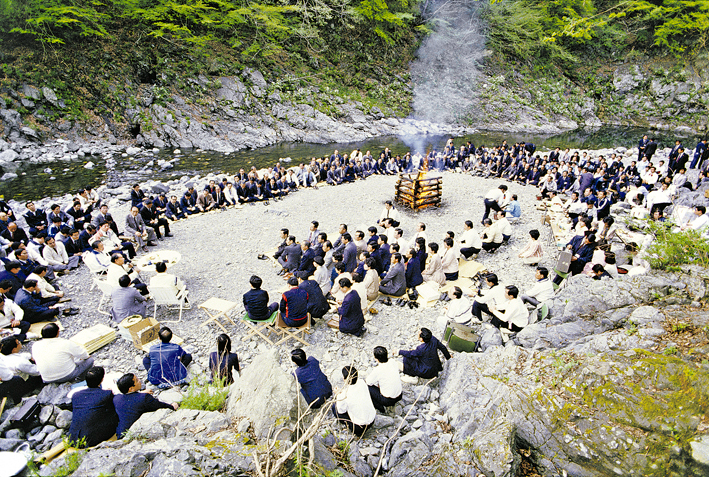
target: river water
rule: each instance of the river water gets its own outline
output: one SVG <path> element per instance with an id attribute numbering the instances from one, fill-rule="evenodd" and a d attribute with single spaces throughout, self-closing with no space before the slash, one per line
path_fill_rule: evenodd
<path id="1" fill-rule="evenodd" d="M 241 168 L 248 169 L 252 166 L 264 168 L 274 165 L 279 159 L 290 158 L 291 162 L 283 162 L 286 166 L 308 161 L 313 157 L 329 156 L 337 148 L 343 155 L 359 147 L 364 154 L 369 149 L 375 157 L 387 146 L 394 154 L 403 154 L 408 151 L 426 152 L 433 148 L 441 150 L 449 136 L 418 136 L 409 138 L 381 137 L 353 143 L 330 144 L 284 143 L 253 150 L 245 150 L 229 154 L 184 150 L 176 157 L 171 150 L 162 150 L 153 159 L 178 159 L 173 169 L 145 168 L 151 158 L 116 157 L 118 176 L 124 182 L 142 181 L 147 179 L 164 180 L 178 178 L 184 175 L 204 175 L 210 172 L 218 172 L 232 175 Z M 20 201 L 59 196 L 89 185 L 96 187 L 106 181 L 106 166 L 101 158 L 86 156 L 83 160 L 40 164 L 28 164 L 17 171 L 18 178 L 0 183 L 0 193 L 6 198 Z M 482 132 L 454 139 L 454 143 L 459 146 L 469 140 L 477 146 L 483 145 L 490 146 L 499 144 L 505 139 L 511 144 L 521 141 L 537 144 L 537 150 L 545 150 L 557 147 L 575 149 L 596 149 L 622 146 L 630 148 L 636 146 L 638 139 L 647 131 L 635 128 L 605 127 L 594 131 L 576 130 L 553 136 L 548 136 L 520 133 Z M 670 133 L 660 133 L 655 136 L 660 140 L 661 146 L 673 144 L 676 137 Z M 92 170 L 83 167 L 89 161 L 96 163 Z M 686 146 L 693 147 L 695 142 L 687 141 Z"/>

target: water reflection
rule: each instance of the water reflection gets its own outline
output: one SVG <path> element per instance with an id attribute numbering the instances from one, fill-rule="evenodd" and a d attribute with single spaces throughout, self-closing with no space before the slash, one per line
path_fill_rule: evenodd
<path id="1" fill-rule="evenodd" d="M 409 138 L 381 137 L 353 143 L 314 144 L 304 143 L 283 143 L 267 147 L 228 154 L 183 150 L 179 156 L 173 156 L 172 150 L 164 150 L 152 157 L 139 159 L 116 157 L 118 174 L 111 174 L 124 182 L 150 178 L 158 180 L 176 179 L 184 175 L 205 174 L 212 172 L 236 173 L 240 168 L 249 169 L 252 165 L 259 169 L 272 166 L 281 158 L 290 158 L 286 166 L 308 161 L 313 157 L 330 156 L 336 148 L 343 154 L 358 148 L 364 153 L 368 150 L 375 156 L 386 147 L 390 148 L 393 154 L 402 154 L 413 149 L 425 152 L 434 148 L 441 150 L 449 136 L 418 136 Z M 105 180 L 105 166 L 99 157 L 86 158 L 82 161 L 29 165 L 18 171 L 19 178 L 0 183 L 0 194 L 4 194 L 7 199 L 26 200 L 59 195 L 76 190 L 89 184 L 96 186 Z M 469 140 L 476 145 L 494 146 L 506 139 L 510 144 L 521 141 L 533 142 L 539 151 L 557 147 L 575 149 L 595 149 L 620 146 L 634 147 L 643 134 L 654 135 L 645 129 L 613 127 L 604 127 L 596 130 L 575 130 L 556 135 L 547 135 L 499 132 L 481 132 L 453 139 L 457 146 Z M 678 136 L 670 132 L 659 132 L 655 134 L 661 146 L 671 145 Z M 169 160 L 176 159 L 173 169 L 160 170 L 157 164 L 159 159 Z M 83 165 L 90 160 L 96 163 L 95 169 L 84 169 Z M 156 165 L 146 170 L 143 166 L 153 158 Z M 695 140 L 685 139 L 685 146 L 694 148 Z M 49 175 L 42 171 L 48 166 L 54 171 Z M 55 175 L 55 180 L 48 179 Z"/>

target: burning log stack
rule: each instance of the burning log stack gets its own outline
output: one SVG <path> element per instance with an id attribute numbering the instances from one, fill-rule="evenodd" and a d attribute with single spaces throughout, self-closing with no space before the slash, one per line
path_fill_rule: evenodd
<path id="1" fill-rule="evenodd" d="M 428 177 L 425 172 L 420 171 L 415 174 L 400 174 L 396 184 L 396 190 L 395 199 L 400 205 L 411 208 L 413 210 L 418 210 L 430 207 L 438 207 L 441 205 L 442 191 L 442 177 Z"/>

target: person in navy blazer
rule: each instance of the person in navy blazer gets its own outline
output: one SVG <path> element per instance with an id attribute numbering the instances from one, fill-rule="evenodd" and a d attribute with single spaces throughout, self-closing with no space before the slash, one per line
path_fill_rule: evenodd
<path id="1" fill-rule="evenodd" d="M 303 240 L 300 245 L 302 254 L 301 255 L 300 261 L 296 272 L 296 276 L 306 278 L 313 274 L 315 271 L 315 267 L 313 261 L 316 256 L 315 252 L 312 248 L 310 242 Z"/>
<path id="2" fill-rule="evenodd" d="M 246 292 L 243 296 L 243 301 L 244 307 L 251 320 L 267 320 L 278 308 L 278 303 L 274 302 L 269 305 L 269 296 L 267 291 L 261 289 L 262 281 L 260 277 L 253 275 L 249 281 L 252 289 Z"/>
<path id="3" fill-rule="evenodd" d="M 407 258 L 405 275 L 406 279 L 406 288 L 414 288 L 419 285 L 423 284 L 423 280 L 420 267 L 420 263 L 418 258 L 413 250 L 409 250 L 405 253 Z"/>
<path id="4" fill-rule="evenodd" d="M 356 269 L 357 263 L 357 248 L 352 239 L 351 235 L 348 233 L 344 233 L 342 236 L 343 242 L 345 246 L 343 252 L 343 262 L 345 265 L 346 271 L 351 273 Z"/>
<path id="5" fill-rule="evenodd" d="M 85 440 L 86 447 L 92 447 L 111 438 L 115 434 L 118 423 L 118 417 L 113 402 L 113 391 L 101 389 L 101 383 L 105 375 L 104 368 L 95 366 L 87 370 L 86 379 L 87 389 L 76 392 L 72 397 L 72 419 L 69 431 L 69 440 L 74 443 L 78 443 L 81 439 Z"/>
<path id="6" fill-rule="evenodd" d="M 357 291 L 351 289 L 353 283 L 347 278 L 341 278 L 339 281 L 340 288 L 345 294 L 340 307 L 338 308 L 339 320 L 339 331 L 343 333 L 350 334 L 360 337 L 364 334 L 365 330 L 364 325 L 365 321 L 361 307 L 361 299 Z"/>
<path id="7" fill-rule="evenodd" d="M 407 375 L 429 379 L 437 377 L 439 372 L 443 369 L 441 362 L 438 356 L 439 349 L 446 359 L 450 359 L 451 355 L 447 349 L 438 339 L 434 337 L 429 329 L 425 328 L 421 328 L 419 338 L 422 343 L 416 348 L 412 350 L 399 350 L 398 354 L 403 357 L 403 372 Z"/>

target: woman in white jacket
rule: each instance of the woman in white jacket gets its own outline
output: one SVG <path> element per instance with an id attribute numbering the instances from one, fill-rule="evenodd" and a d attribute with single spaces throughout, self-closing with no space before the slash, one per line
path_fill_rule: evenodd
<path id="1" fill-rule="evenodd" d="M 438 244 L 434 242 L 428 243 L 429 254 L 428 261 L 425 268 L 422 273 L 422 276 L 425 282 L 431 281 L 436 283 L 440 286 L 445 285 L 446 279 L 443 271 L 441 258 L 437 253 L 439 248 Z"/>

